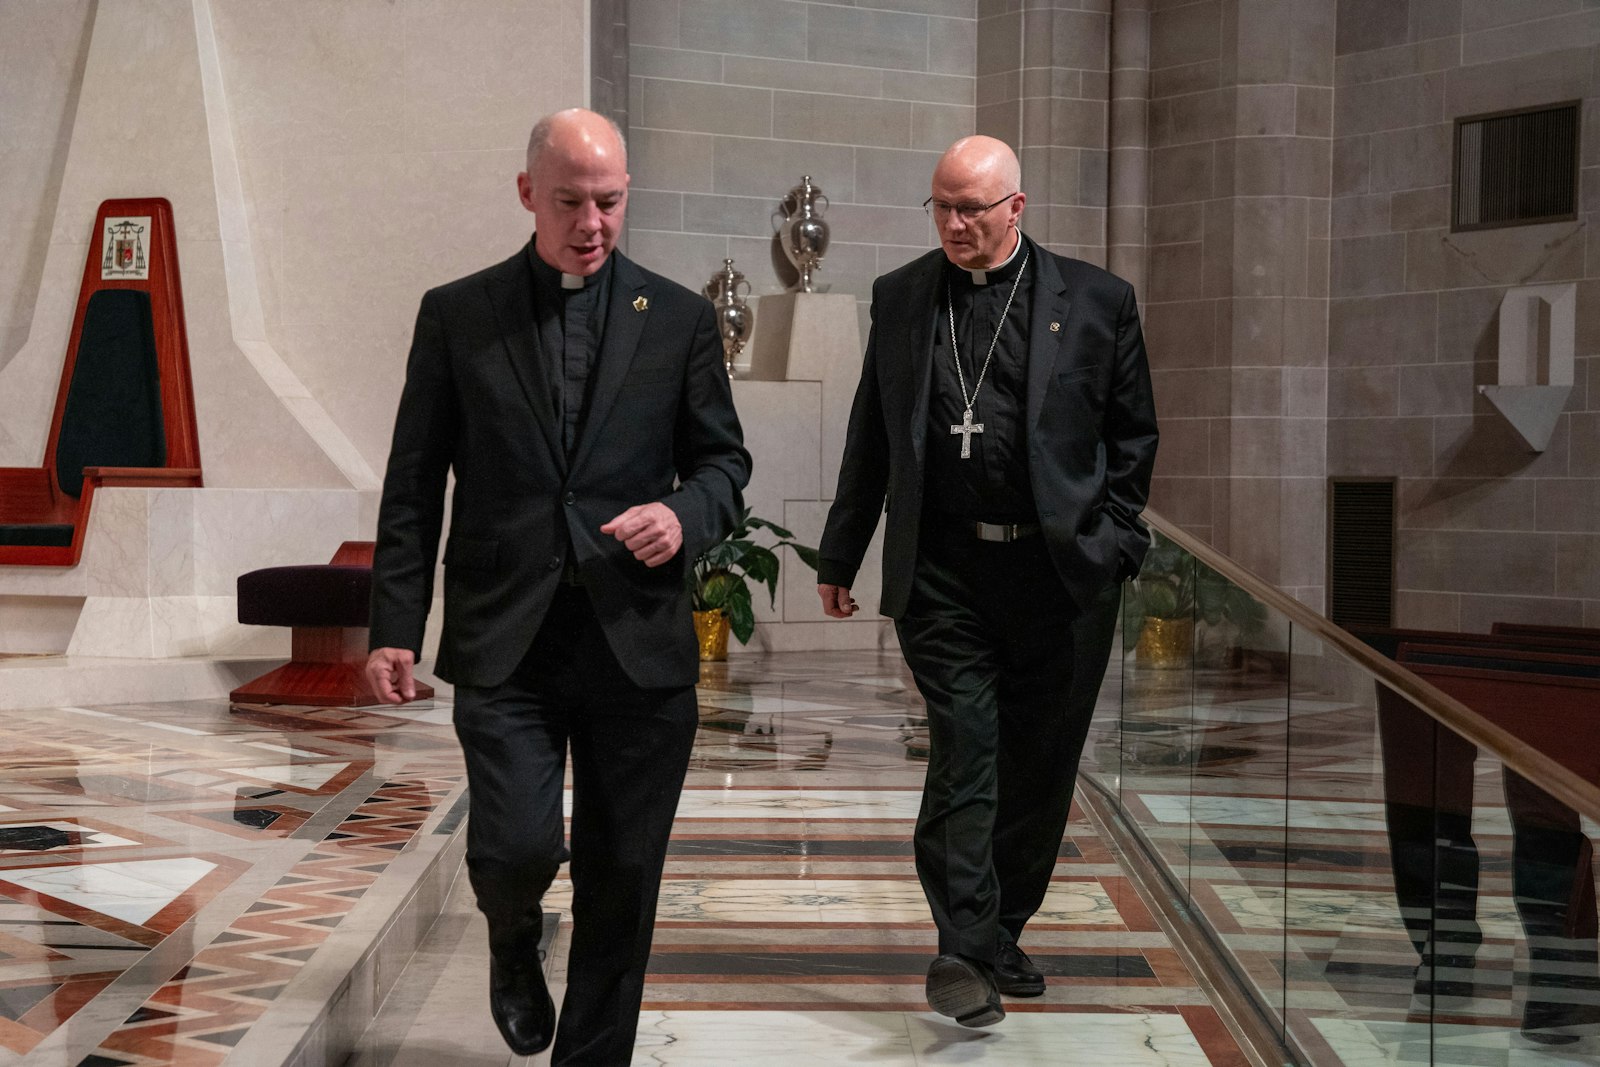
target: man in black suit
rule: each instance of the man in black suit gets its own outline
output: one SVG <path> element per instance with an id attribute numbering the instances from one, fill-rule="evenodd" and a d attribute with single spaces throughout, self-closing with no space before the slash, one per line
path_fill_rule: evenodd
<path id="1" fill-rule="evenodd" d="M 1024 925 L 1043 902 L 1068 817 L 1076 769 L 1113 638 L 1120 580 L 1135 574 L 1149 542 L 1141 522 L 1157 440 L 1150 380 L 1133 291 L 1127 283 L 1087 263 L 1051 254 L 1017 228 L 1025 202 L 1017 159 L 1004 142 L 973 136 L 953 144 L 937 164 L 928 203 L 942 247 L 875 281 L 872 304 L 873 324 L 851 417 L 837 491 L 820 546 L 819 591 L 826 614 L 843 619 L 858 610 L 849 592 L 879 519 L 886 512 L 881 613 L 894 619 L 901 647 L 927 706 L 931 753 L 914 841 L 917 870 L 939 931 L 939 954 L 928 971 L 927 996 L 933 1009 L 972 1027 L 1004 1018 L 1000 993 L 1032 997 L 1044 992 L 1044 976 L 1018 945 Z"/>
<path id="2" fill-rule="evenodd" d="M 373 577 L 370 676 L 386 701 L 409 700 L 431 597 L 447 471 L 456 475 L 445 567 L 444 621 L 435 673 L 455 685 L 454 723 L 465 754 L 470 792 L 467 860 L 471 883 L 489 927 L 491 1012 L 513 1052 L 530 1056 L 556 1040 L 552 1064 L 625 1065 L 630 1063 L 666 845 L 697 724 L 698 658 L 685 582 L 688 563 L 730 531 L 751 466 L 734 409 L 712 306 L 705 299 L 612 251 L 624 218 L 628 179 L 622 135 L 601 115 L 573 108 L 536 124 L 518 186 L 522 204 L 538 218 L 533 241 L 509 260 L 425 294 L 419 313 L 382 496 Z M 542 896 L 556 874 L 563 848 L 562 785 L 569 746 L 572 754 L 571 868 L 574 926 L 560 1026 L 538 962 Z"/>

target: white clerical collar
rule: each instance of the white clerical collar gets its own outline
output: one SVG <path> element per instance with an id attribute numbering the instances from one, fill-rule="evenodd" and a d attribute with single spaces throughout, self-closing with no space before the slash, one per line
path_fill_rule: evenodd
<path id="1" fill-rule="evenodd" d="M 1023 243 L 1018 229 L 1016 243 L 1012 251 L 1005 261 L 982 269 L 962 268 L 968 271 L 974 285 L 988 285 L 988 274 L 1002 270 L 1014 260 L 1022 249 Z"/>
<path id="2" fill-rule="evenodd" d="M 582 276 L 570 274 L 564 272 L 560 274 L 561 284 L 561 288 L 565 290 L 575 290 L 584 288 L 586 278 Z"/>

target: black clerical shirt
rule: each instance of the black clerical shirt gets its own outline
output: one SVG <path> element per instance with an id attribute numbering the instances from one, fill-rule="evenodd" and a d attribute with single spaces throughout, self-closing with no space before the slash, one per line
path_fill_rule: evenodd
<path id="1" fill-rule="evenodd" d="M 1033 522 L 1038 518 L 1029 479 L 1026 434 L 1027 332 L 1038 265 L 1030 259 L 1024 269 L 1027 242 L 1007 264 L 986 272 L 986 284 L 976 284 L 968 270 L 947 263 L 941 282 L 932 350 L 933 365 L 925 455 L 924 505 L 928 510 L 952 518 L 1001 523 Z M 982 433 L 971 433 L 971 458 L 961 459 L 962 436 L 950 430 L 962 423 L 966 405 L 952 355 L 949 311 L 953 300 L 956 337 L 968 396 L 977 388 L 972 421 L 983 425 Z M 977 379 L 1019 272 L 1024 270 L 981 387 Z"/>
<path id="2" fill-rule="evenodd" d="M 592 372 L 601 344 L 612 269 L 609 257 L 595 274 L 585 277 L 581 288 L 563 288 L 562 272 L 544 262 L 535 251 L 530 251 L 534 278 L 534 297 L 541 349 L 554 403 L 553 416 L 560 421 L 564 451 L 571 458 L 582 426 Z"/>

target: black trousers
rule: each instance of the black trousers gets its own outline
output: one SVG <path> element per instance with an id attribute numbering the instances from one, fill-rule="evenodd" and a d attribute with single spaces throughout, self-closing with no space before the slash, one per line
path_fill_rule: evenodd
<path id="1" fill-rule="evenodd" d="M 532 956 L 542 920 L 540 901 L 555 876 L 563 840 L 562 782 L 570 748 L 573 783 L 570 842 L 573 928 L 565 995 L 551 1063 L 573 1067 L 626 1067 L 631 1061 L 662 868 L 698 719 L 693 687 L 649 691 L 632 686 L 610 649 L 583 588 L 563 585 L 520 667 L 506 683 L 492 688 L 456 688 L 455 727 L 465 754 L 470 789 L 467 864 L 478 906 L 488 920 L 491 951 L 511 958 Z"/>
<path id="2" fill-rule="evenodd" d="M 1408 933 L 1420 957 L 1471 957 L 1482 940 L 1476 914 L 1479 884 L 1479 853 L 1472 834 L 1475 746 L 1436 721 L 1394 691 L 1377 686 L 1379 738 L 1384 770 L 1385 811 L 1396 895 Z M 1512 884 L 1515 903 L 1527 940 L 1530 967 L 1527 1015 L 1542 1023 L 1561 1016 L 1560 995 L 1549 990 L 1581 991 L 1590 1009 L 1600 1003 L 1600 925 L 1592 867 L 1593 849 L 1576 812 L 1510 768 L 1502 768 L 1503 787 L 1512 829 Z"/>
<path id="3" fill-rule="evenodd" d="M 1009 543 L 979 542 L 963 529 L 925 519 L 908 610 L 895 626 L 903 652 L 926 704 L 929 726 L 929 765 L 913 844 L 917 870 L 939 932 L 939 950 L 991 963 L 1000 942 L 1016 940 L 1044 899 L 1069 814 L 1077 768 L 1114 636 L 1119 589 L 1111 587 L 1081 611 L 1063 588 L 1040 535 Z"/>

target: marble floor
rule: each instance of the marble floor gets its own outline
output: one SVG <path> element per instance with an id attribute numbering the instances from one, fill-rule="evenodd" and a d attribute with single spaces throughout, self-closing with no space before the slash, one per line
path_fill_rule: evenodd
<path id="1" fill-rule="evenodd" d="M 405 1067 L 512 1063 L 487 1014 L 485 934 L 459 873 L 465 790 L 447 700 L 394 710 L 230 709 L 220 701 L 41 707 L 5 712 L 8 756 L 0 773 L 0 1067 L 325 1066 Z M 701 727 L 670 847 L 635 1065 L 965 1064 L 1244 1067 L 1247 1057 L 1134 877 L 1082 807 L 1075 807 L 1049 895 L 1023 943 L 1051 979 L 1044 998 L 1012 1001 L 1001 1026 L 969 1031 L 927 1011 L 921 985 L 936 938 L 913 871 L 910 842 L 927 748 L 920 701 L 894 654 L 841 652 L 740 657 L 705 670 L 700 687 Z M 1306 1062 L 1331 1066 L 1600 1064 L 1590 1041 L 1550 1048 L 1520 1040 L 1517 1025 L 1529 967 L 1509 880 L 1508 830 L 1494 762 L 1481 759 L 1474 829 L 1485 864 L 1477 915 L 1484 937 L 1475 973 L 1453 984 L 1463 996 L 1416 1003 L 1413 954 L 1393 902 L 1371 709 L 1332 692 L 1300 691 L 1291 717 L 1271 670 L 1155 680 L 1114 659 L 1083 765 L 1098 798 L 1111 798 L 1171 875 L 1174 891 L 1215 934 L 1243 982 L 1274 1010 Z M 547 970 L 560 987 L 571 925 L 554 927 Z M 568 888 L 558 881 L 546 903 L 561 912 Z"/>
<path id="2" fill-rule="evenodd" d="M 1075 810 L 1052 886 L 1024 944 L 1050 977 L 1044 998 L 1008 1001 L 1008 1019 L 992 1029 L 970 1030 L 929 1012 L 922 998 L 925 969 L 935 950 L 934 930 L 912 867 L 910 843 L 926 754 L 920 703 L 896 657 L 867 652 L 740 658 L 705 670 L 700 688 L 702 723 L 668 858 L 634 1064 L 665 1065 L 987 1064 L 1021 1067 L 1076 1061 L 1171 1067 L 1243 1067 L 1248 1061 L 1126 874 L 1080 811 Z M 482 1002 L 487 943 L 464 886 L 458 883 L 440 922 L 367 1037 L 355 1067 L 428 1067 L 441 1061 L 486 1065 L 510 1062 Z M 548 967 L 559 1003 L 569 929 L 561 926 Z M 561 909 L 569 888 L 558 880 L 546 903 Z M 544 1064 L 549 1054 L 518 1062 Z"/>
<path id="3" fill-rule="evenodd" d="M 395 710 L 235 709 L 213 701 L 7 711 L 9 757 L 0 776 L 0 1063 L 58 1067 L 318 1063 L 308 1021 L 333 994 L 324 971 L 368 943 L 348 935 L 383 925 L 383 907 L 406 894 L 424 855 L 456 868 L 465 792 L 446 701 Z M 921 988 L 935 935 L 912 868 L 910 842 L 925 754 L 919 702 L 895 656 L 856 652 L 745 657 L 707 669 L 700 688 L 703 721 L 668 860 L 635 1062 L 642 1064 L 1059 1064 L 1063 1048 L 1112 1064 L 1241 1067 L 1246 1059 L 1129 878 L 1080 812 L 1075 810 L 1051 891 L 1024 944 L 1051 977 L 1046 997 L 1012 1002 L 1008 1020 L 990 1030 L 966 1030 L 926 1010 Z M 352 1062 L 368 1065 L 510 1062 L 488 1016 L 483 926 L 458 876 L 431 930 L 419 927 L 415 958 L 385 963 L 393 987 Z M 570 926 L 558 926 L 549 971 L 559 987 Z M 567 886 L 558 882 L 546 903 L 559 912 Z"/>
<path id="4" fill-rule="evenodd" d="M 445 855 L 464 808 L 464 780 L 445 706 L 419 705 L 400 712 L 260 708 L 231 711 L 224 700 L 91 707 L 59 706 L 5 712 L 5 761 L 0 776 L 0 1063 L 113 1067 L 125 1064 L 217 1065 L 273 1017 L 284 994 L 343 925 L 347 932 L 395 911 L 385 895 L 414 883 L 415 857 Z"/>

